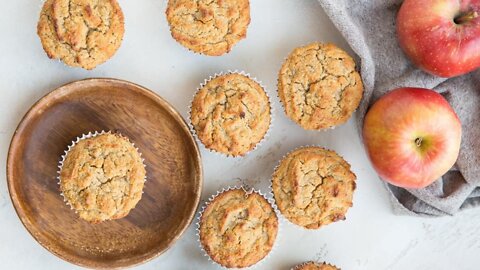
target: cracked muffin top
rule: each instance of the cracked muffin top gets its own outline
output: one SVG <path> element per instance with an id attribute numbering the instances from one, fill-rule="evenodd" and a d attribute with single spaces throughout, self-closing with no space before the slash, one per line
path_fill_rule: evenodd
<path id="1" fill-rule="evenodd" d="M 356 178 L 355 174 L 351 172 L 349 164 L 342 158 L 333 151 L 328 150 L 318 147 L 305 147 L 296 150 L 287 155 L 280 163 L 274 173 L 272 181 L 272 188 L 276 204 L 283 215 L 291 222 L 308 229 L 317 229 L 322 226 L 341 220 L 345 220 L 345 214 L 352 205 L 353 193 L 356 187 Z"/>
<path id="2" fill-rule="evenodd" d="M 167 20 L 170 26 L 172 37 L 185 47 L 195 52 L 211 56 L 219 56 L 229 52 L 235 44 L 245 37 L 250 20 L 250 13 L 249 0 L 169 0 L 166 12 Z"/>
<path id="3" fill-rule="evenodd" d="M 200 222 L 199 233 L 201 243 L 204 249 L 211 259 L 221 265 L 228 268 L 242 268 L 252 266 L 261 260 L 271 251 L 277 235 L 278 229 L 278 220 L 274 210 L 268 201 L 261 195 L 253 191 L 246 191 L 243 189 L 233 189 L 222 193 L 213 199 L 206 208 L 202 214 Z"/>
<path id="4" fill-rule="evenodd" d="M 94 68 L 98 65 L 103 63 L 112 57 L 120 46 L 124 35 L 124 19 L 123 14 L 116 0 L 47 0 L 43 6 L 37 28 L 37 31 L 44 49 L 48 56 L 53 59 L 58 59 L 62 61 L 67 65 L 74 67 L 80 67 L 89 70 Z"/>
<path id="5" fill-rule="evenodd" d="M 340 269 L 336 267 L 329 264 L 323 263 L 308 262 L 303 264 L 302 264 L 295 267 L 293 270 L 340 270 Z"/>
<path id="6" fill-rule="evenodd" d="M 264 90 L 258 83 L 244 75 L 233 73 L 231 74 L 221 75 L 210 80 L 197 92 L 193 100 L 191 108 L 191 122 L 196 133 L 201 142 L 209 149 L 231 156 L 242 156 L 253 149 L 263 138 L 268 131 L 271 119 L 270 110 L 270 102 Z"/>
<path id="7" fill-rule="evenodd" d="M 304 47 L 297 48 L 288 56 L 279 73 L 278 88 L 279 96 L 287 116 L 305 129 L 310 130 L 319 130 L 334 127 L 346 122 L 359 105 L 363 94 L 363 85 L 360 75 L 355 69 L 356 65 L 353 59 L 344 51 L 332 44 L 313 43 Z"/>
<path id="8" fill-rule="evenodd" d="M 79 141 L 67 154 L 60 172 L 60 188 L 67 202 L 79 215 L 83 219 L 92 223 L 98 223 L 106 220 L 122 218 L 128 214 L 135 206 L 141 198 L 146 173 L 141 156 L 129 140 L 121 135 L 107 133 Z"/>

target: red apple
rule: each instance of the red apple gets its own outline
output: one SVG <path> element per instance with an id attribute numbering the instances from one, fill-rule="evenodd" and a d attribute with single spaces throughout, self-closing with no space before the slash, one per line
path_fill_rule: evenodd
<path id="1" fill-rule="evenodd" d="M 432 90 L 417 88 L 399 88 L 388 93 L 382 97 L 369 109 L 364 120 L 363 133 L 364 143 L 369 157 L 376 171 L 382 179 L 396 186 L 407 188 L 424 188 L 445 174 L 455 163 L 459 153 L 461 138 L 461 122 L 447 101 L 439 94 Z"/>
<path id="2" fill-rule="evenodd" d="M 434 75 L 442 77 L 454 77 L 470 72 L 480 67 L 480 0 L 404 0 L 397 17 L 397 35 L 402 48 L 411 61 L 424 70 Z"/>

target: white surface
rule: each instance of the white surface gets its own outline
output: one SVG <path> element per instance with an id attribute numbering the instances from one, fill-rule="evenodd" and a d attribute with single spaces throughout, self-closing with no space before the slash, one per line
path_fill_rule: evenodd
<path id="1" fill-rule="evenodd" d="M 13 131 L 23 115 L 34 102 L 48 92 L 64 83 L 89 77 L 111 77 L 125 79 L 150 88 L 168 100 L 186 117 L 190 98 L 199 84 L 212 73 L 237 68 L 249 72 L 265 84 L 274 104 L 276 115 L 270 137 L 260 148 L 243 159 L 226 159 L 202 150 L 205 176 L 203 200 L 222 187 L 238 184 L 240 178 L 257 188 L 267 191 L 269 178 L 279 159 L 286 153 L 296 147 L 311 144 L 318 144 L 335 150 L 349 161 L 358 178 L 353 208 L 349 211 L 346 221 L 331 225 L 316 231 L 306 231 L 284 223 L 276 252 L 257 269 L 287 269 L 298 263 L 309 260 L 324 260 L 336 264 L 344 270 L 408 269 L 413 270 L 471 270 L 480 268 L 477 258 L 480 250 L 480 210 L 471 210 L 453 217 L 430 219 L 394 216 L 391 211 L 387 194 L 368 162 L 360 143 L 352 121 L 332 131 L 322 132 L 306 132 L 288 120 L 284 115 L 276 94 L 276 76 L 284 57 L 295 47 L 313 41 L 332 41 L 347 49 L 346 44 L 333 27 L 315 0 L 251 0 L 252 19 L 247 39 L 239 43 L 230 54 L 217 58 L 196 55 L 185 50 L 171 38 L 164 14 L 166 0 L 119 0 L 126 17 L 126 34 L 122 46 L 112 60 L 92 71 L 68 68 L 62 64 L 48 59 L 42 49 L 36 33 L 36 25 L 41 4 L 39 0 L 2 1 L 0 13 L 0 86 L 2 99 L 0 106 L 0 157 L 2 165 L 6 163 L 6 154 Z M 0 269 L 74 269 L 78 268 L 59 259 L 40 246 L 28 233 L 17 218 L 8 195 L 5 177 L 5 166 L 0 166 Z M 137 268 L 139 269 L 218 269 L 204 258 L 198 247 L 193 224 L 174 247 L 161 256 Z"/>

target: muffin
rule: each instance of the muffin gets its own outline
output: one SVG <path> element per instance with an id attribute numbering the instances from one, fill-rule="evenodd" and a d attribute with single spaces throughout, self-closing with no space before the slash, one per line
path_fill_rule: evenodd
<path id="1" fill-rule="evenodd" d="M 346 122 L 359 105 L 363 94 L 363 85 L 360 75 L 356 70 L 355 62 L 346 52 L 331 44 L 312 43 L 308 46 L 297 48 L 288 56 L 279 73 L 278 86 L 279 97 L 283 105 L 286 115 L 306 130 L 318 130 L 331 128 Z"/>
<path id="2" fill-rule="evenodd" d="M 82 219 L 92 223 L 98 223 L 103 221 L 125 217 L 136 205 L 141 198 L 146 175 L 146 171 L 140 154 L 128 139 L 118 134 L 104 133 L 99 135 L 82 139 L 70 147 L 61 165 L 59 180 L 61 191 L 66 201 L 78 214 Z"/>
<path id="3" fill-rule="evenodd" d="M 323 263 L 308 262 L 299 265 L 294 268 L 293 270 L 340 270 L 340 269 L 336 267 L 329 264 Z"/>
<path id="4" fill-rule="evenodd" d="M 281 213 L 291 222 L 308 229 L 317 229 L 323 226 L 339 220 L 344 220 L 346 212 L 352 205 L 353 193 L 356 187 L 356 175 L 350 171 L 350 165 L 342 158 L 333 151 L 328 150 L 318 147 L 305 147 L 296 150 L 287 155 L 280 163 L 274 173 L 272 180 L 272 189 L 275 201 Z"/>
<path id="5" fill-rule="evenodd" d="M 271 250 L 277 235 L 278 229 L 278 220 L 274 210 L 270 204 L 263 196 L 256 192 L 252 191 L 248 192 L 243 189 L 233 189 L 224 192 L 215 197 L 204 210 L 200 218 L 199 227 L 199 236 L 202 247 L 212 260 L 221 265 L 228 268 L 243 268 L 251 266 L 263 259 Z"/>
<path id="6" fill-rule="evenodd" d="M 124 35 L 124 17 L 119 5 L 116 0 L 47 0 L 43 6 L 37 28 L 37 32 L 41 40 L 43 47 L 49 58 L 62 60 L 66 65 L 74 67 L 80 67 L 89 70 L 94 68 L 98 65 L 103 63 L 113 56 L 120 46 Z"/>
<path id="7" fill-rule="evenodd" d="M 263 139 L 269 128 L 271 120 L 269 99 L 261 85 L 248 77 L 244 75 L 236 73 L 230 73 L 232 74 L 220 75 L 212 79 L 199 89 L 192 102 L 190 115 L 191 123 L 196 134 L 199 139 L 208 149 L 231 156 L 242 156 L 254 149 L 257 144 Z"/>
<path id="8" fill-rule="evenodd" d="M 213 56 L 219 56 L 229 52 L 236 43 L 246 37 L 247 28 L 250 22 L 250 11 L 249 0 L 214 0 L 210 1 L 198 0 L 169 0 L 166 12 L 167 20 L 170 26 L 170 30 L 173 38 L 182 45 L 192 51 L 206 55 Z"/>

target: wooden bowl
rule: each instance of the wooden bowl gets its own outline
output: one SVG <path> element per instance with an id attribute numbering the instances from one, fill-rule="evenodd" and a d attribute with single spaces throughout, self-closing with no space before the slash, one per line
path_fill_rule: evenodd
<path id="1" fill-rule="evenodd" d="M 202 185 L 202 171 L 199 151 L 186 123 L 177 111 L 158 95 L 142 87 L 129 82 L 110 79 L 87 79 L 65 85 L 48 94 L 36 103 L 23 118 L 14 135 L 9 149 L 7 165 L 7 176 L 10 195 L 19 217 L 27 229 L 38 242 L 52 253 L 67 261 L 85 267 L 106 269 L 127 267 L 142 263 L 157 256 L 169 248 L 181 236 L 192 221 L 199 203 Z M 142 199 L 126 218 L 95 224 L 90 224 L 80 219 L 63 201 L 56 178 L 60 157 L 75 138 L 85 133 L 102 130 L 119 132 L 132 140 L 145 158 L 147 178 Z"/>

